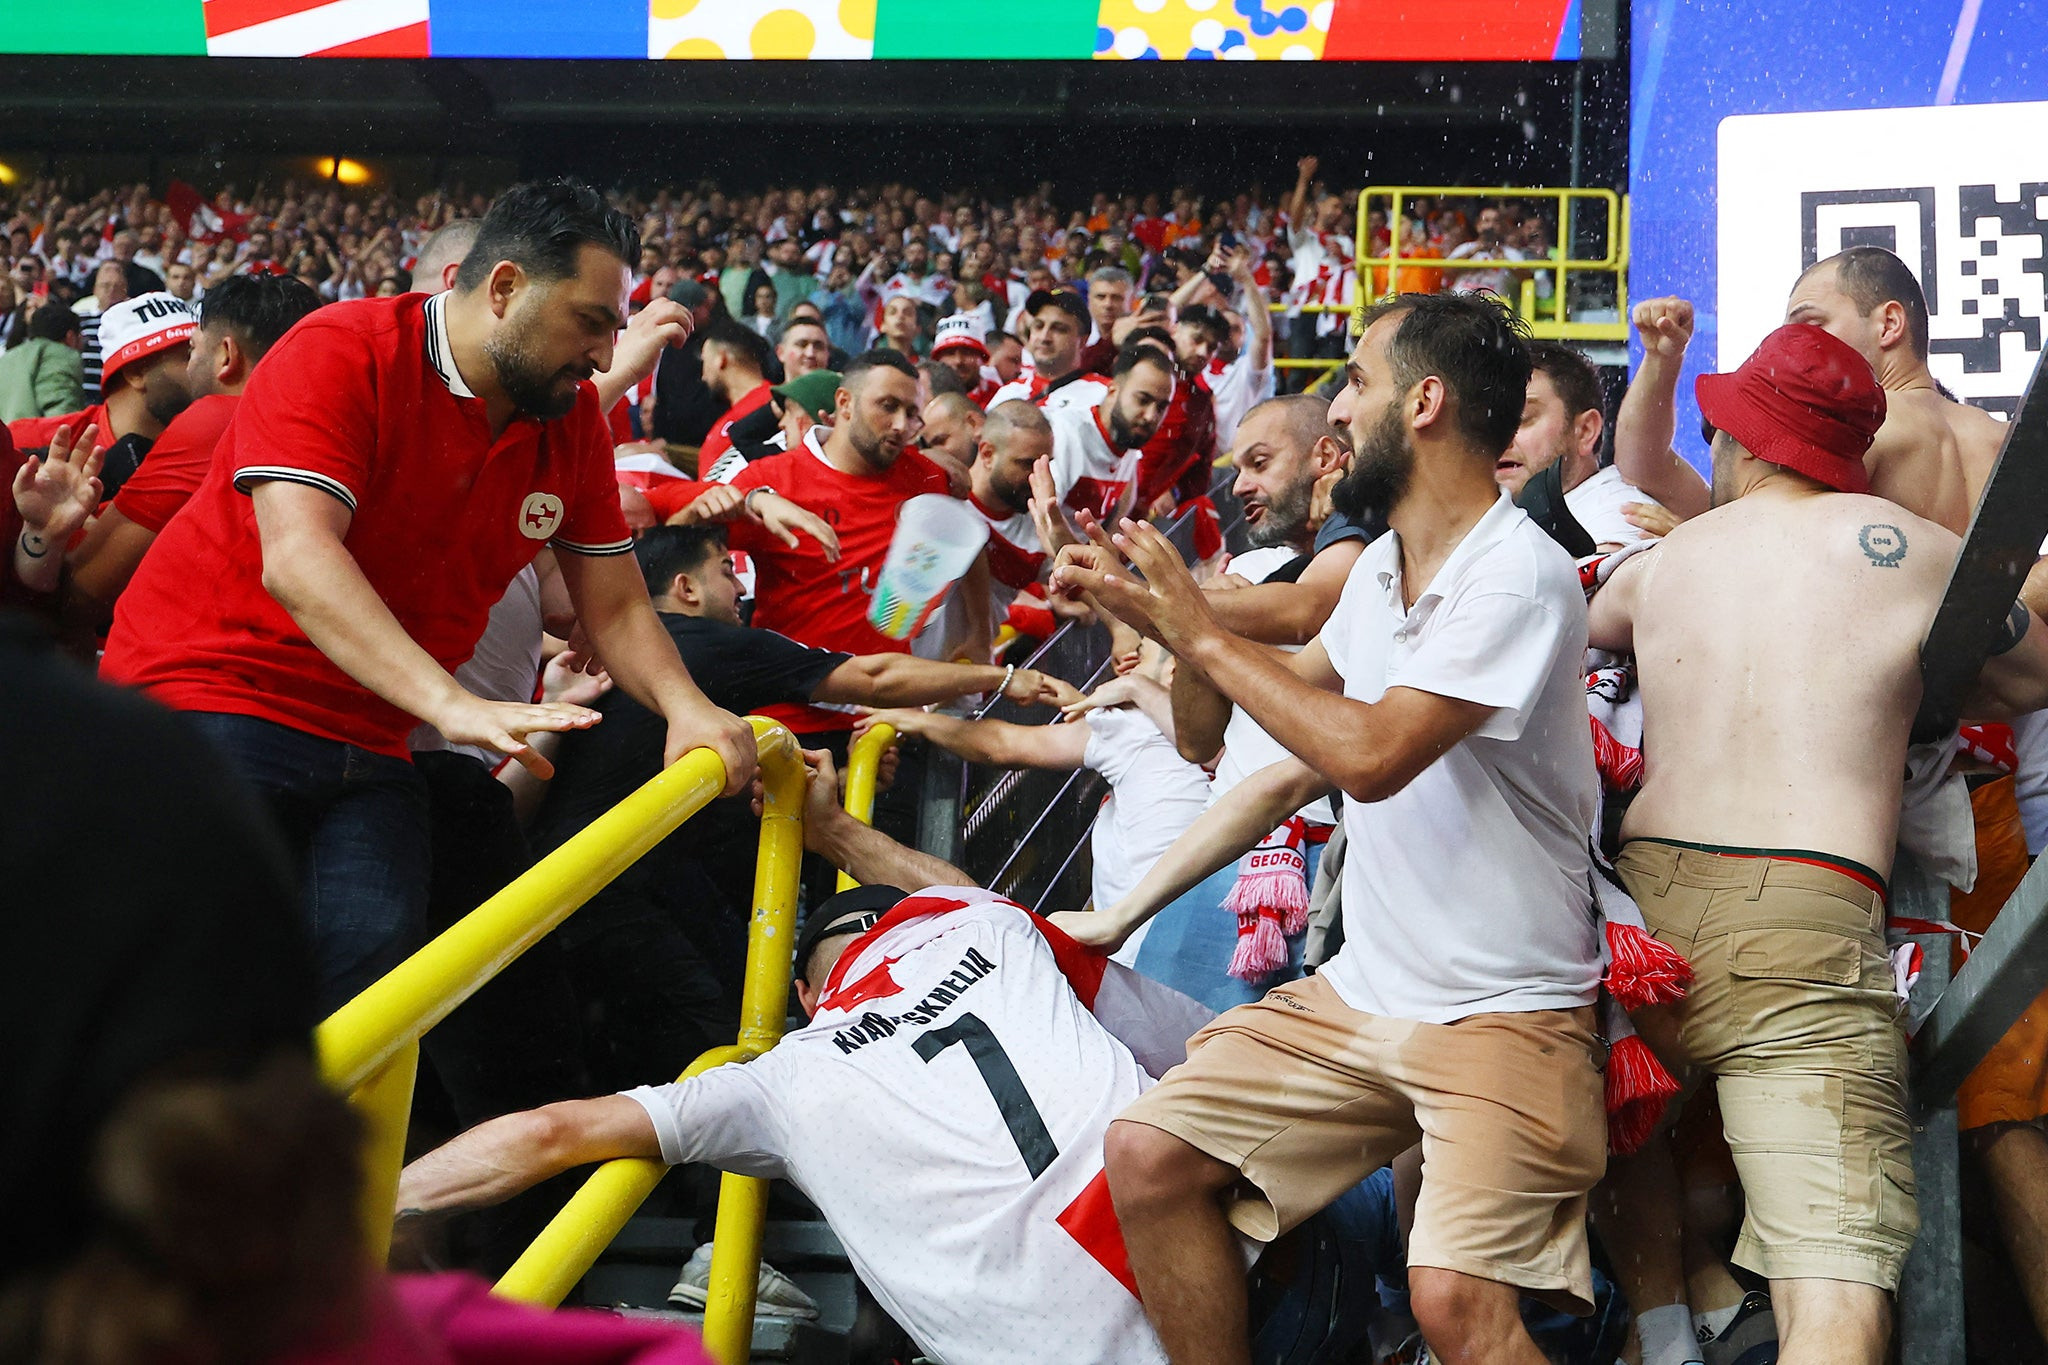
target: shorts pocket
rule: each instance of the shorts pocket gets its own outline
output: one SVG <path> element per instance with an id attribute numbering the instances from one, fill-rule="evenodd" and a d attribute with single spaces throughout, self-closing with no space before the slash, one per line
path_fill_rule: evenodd
<path id="1" fill-rule="evenodd" d="M 1728 936 L 1729 968 L 1731 975 L 1751 979 L 1804 981 L 1842 986 L 1859 986 L 1863 975 L 1863 946 L 1857 939 L 1829 930 L 1789 927 L 1762 927 L 1734 931 Z"/>

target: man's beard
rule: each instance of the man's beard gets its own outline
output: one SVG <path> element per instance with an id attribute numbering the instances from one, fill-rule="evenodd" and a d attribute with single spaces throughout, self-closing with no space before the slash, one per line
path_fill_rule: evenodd
<path id="1" fill-rule="evenodd" d="M 847 424 L 848 440 L 862 460 L 872 468 L 882 472 L 891 468 L 901 453 L 903 446 L 900 442 L 891 449 L 884 441 L 883 437 L 869 425 L 856 413 Z"/>
<path id="2" fill-rule="evenodd" d="M 1148 427 L 1130 422 L 1123 412 L 1121 403 L 1113 404 L 1105 424 L 1112 446 L 1120 451 L 1144 446 L 1156 434 L 1157 422 Z"/>
<path id="3" fill-rule="evenodd" d="M 539 357 L 535 339 L 536 325 L 522 319 L 509 318 L 485 341 L 484 350 L 493 366 L 499 386 L 518 411 L 544 421 L 566 417 L 576 406 L 579 381 L 589 377 L 590 372 L 577 365 L 548 371 Z"/>
<path id="4" fill-rule="evenodd" d="M 1016 514 L 1028 514 L 1031 492 L 1028 482 L 1021 483 L 1013 487 L 1007 487 L 991 478 L 989 485 L 989 491 L 1001 507 Z"/>
<path id="5" fill-rule="evenodd" d="M 1264 505 L 1264 513 L 1256 524 L 1248 528 L 1248 537 L 1254 549 L 1295 544 L 1305 538 L 1314 490 L 1314 479 L 1306 479 L 1268 499 Z"/>
<path id="6" fill-rule="evenodd" d="M 145 377 L 143 394 L 146 410 L 154 421 L 161 425 L 167 425 L 188 407 L 193 400 L 193 395 L 186 386 L 183 369 L 161 364 Z"/>
<path id="7" fill-rule="evenodd" d="M 1406 491 L 1414 469 L 1414 455 L 1401 414 L 1401 402 L 1397 400 L 1388 404 L 1377 421 L 1366 431 L 1354 430 L 1354 449 L 1351 468 L 1332 492 L 1332 507 L 1356 522 L 1365 520 L 1372 514 L 1389 515 Z"/>

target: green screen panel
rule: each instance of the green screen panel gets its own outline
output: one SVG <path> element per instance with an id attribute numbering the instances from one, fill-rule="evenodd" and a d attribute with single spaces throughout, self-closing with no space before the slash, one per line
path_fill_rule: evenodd
<path id="1" fill-rule="evenodd" d="M 878 0 L 874 56 L 880 58 L 965 59 L 1086 59 L 1094 52 L 1099 0 L 1027 0 L 1002 6 L 961 5 L 957 0 Z"/>
<path id="2" fill-rule="evenodd" d="M 207 55 L 206 36 L 201 0 L 98 0 L 91 4 L 35 3 L 9 7 L 5 48 L 11 52 L 141 55 Z"/>

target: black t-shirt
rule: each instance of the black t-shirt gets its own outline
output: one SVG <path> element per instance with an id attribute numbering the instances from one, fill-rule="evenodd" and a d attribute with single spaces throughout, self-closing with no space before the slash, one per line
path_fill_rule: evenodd
<path id="1" fill-rule="evenodd" d="M 661 772 L 666 732 L 665 720 L 616 688 L 595 704 L 605 719 L 589 730 L 566 734 L 555 759 L 557 770 L 531 832 L 536 854 L 550 852 Z M 804 646 L 779 633 L 678 614 L 660 614 L 693 678 L 714 705 L 741 715 L 778 703 L 803 703 L 849 655 Z M 752 818 L 745 797 L 713 803 L 612 884 L 627 892 L 659 882 L 670 857 L 718 853 L 717 862 L 744 858 L 744 877 L 751 882 Z"/>

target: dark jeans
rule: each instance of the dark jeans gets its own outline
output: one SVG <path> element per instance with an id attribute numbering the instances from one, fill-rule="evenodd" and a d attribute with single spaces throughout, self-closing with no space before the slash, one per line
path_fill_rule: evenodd
<path id="1" fill-rule="evenodd" d="M 460 1125 L 466 1128 L 495 1115 L 589 1094 L 592 1087 L 584 1064 L 580 1010 L 556 934 L 542 938 L 490 980 L 423 1039 L 425 1053 L 448 1096 Z M 465 752 L 431 751 L 413 755 L 430 800 L 432 851 L 428 930 L 437 934 L 468 914 L 526 871 L 532 860 L 516 817 L 512 793 L 482 762 Z"/>
<path id="2" fill-rule="evenodd" d="M 430 863 L 425 790 L 411 763 L 256 718 L 233 714 L 193 712 L 187 718 L 264 797 L 295 859 L 316 955 L 319 1012 L 329 1014 L 403 959 L 419 942 L 427 900 Z"/>

